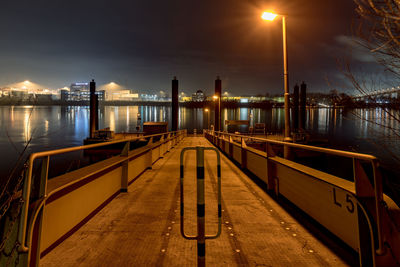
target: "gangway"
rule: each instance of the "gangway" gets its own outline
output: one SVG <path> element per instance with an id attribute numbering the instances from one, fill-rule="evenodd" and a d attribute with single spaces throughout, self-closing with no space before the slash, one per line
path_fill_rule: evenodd
<path id="1" fill-rule="evenodd" d="M 180 232 L 180 200 L 179 163 L 181 150 L 187 147 L 212 145 L 203 137 L 185 137 L 180 143 L 130 185 L 127 193 L 120 194 L 89 221 L 76 232 L 40 259 L 40 266 L 197 266 L 197 243 L 182 238 Z M 207 240 L 206 266 L 254 266 L 258 265 L 287 266 L 293 265 L 306 266 L 347 266 L 349 265 L 309 232 L 274 201 L 225 156 L 221 155 L 222 191 L 221 203 L 222 221 L 222 232 L 218 239 Z M 205 151 L 204 163 L 206 184 L 205 191 L 206 210 L 205 225 L 210 233 L 216 233 L 218 229 L 218 218 L 216 212 L 218 202 L 216 197 L 218 188 L 217 184 L 216 155 L 214 151 Z M 197 227 L 196 222 L 196 151 L 187 151 L 184 158 L 185 174 L 185 232 L 189 235 L 195 235 Z"/>
<path id="2" fill-rule="evenodd" d="M 135 150 L 130 150 L 130 140 L 119 140 L 126 143 L 120 154 L 89 166 L 47 181 L 47 176 L 49 157 L 62 151 L 39 152 L 31 155 L 31 160 L 37 159 L 42 160 L 42 186 L 33 186 L 41 194 L 30 197 L 30 183 L 26 183 L 23 194 L 26 202 L 21 219 L 19 235 L 20 249 L 20 266 L 157 266 L 196 266 L 196 244 L 180 237 L 180 208 L 179 155 L 184 147 L 207 146 L 215 145 L 225 155 L 221 155 L 222 189 L 221 202 L 222 229 L 220 237 L 207 242 L 206 266 L 345 266 L 357 264 L 383 266 L 398 264 L 399 233 L 392 215 L 400 209 L 382 192 L 379 172 L 375 169 L 372 186 L 363 169 L 362 161 L 377 163 L 373 156 L 294 144 L 288 146 L 354 158 L 354 182 L 344 180 L 282 158 L 274 147 L 288 143 L 220 132 L 207 131 L 204 137 L 187 137 L 185 131 L 162 134 L 158 141 L 153 142 L 152 136 L 148 136 L 149 145 Z M 216 171 L 217 155 L 212 151 L 205 151 L 204 163 L 205 179 L 210 181 L 205 187 L 206 214 L 204 223 L 211 232 L 217 232 L 218 218 L 215 213 L 218 206 L 218 175 Z M 195 172 L 186 172 L 185 177 L 185 230 L 191 235 L 196 233 L 196 183 Z M 317 237 L 278 204 L 275 194 L 291 202 L 316 222 L 315 228 L 327 229 L 342 241 L 333 241 L 321 230 Z M 184 163 L 186 169 L 196 170 L 195 152 L 187 150 Z M 265 152 L 245 146 L 248 138 L 265 142 Z M 249 175 L 264 181 L 271 193 L 264 190 L 251 179 Z M 67 149 L 67 151 L 92 148 L 105 145 L 100 144 Z M 27 174 L 27 181 L 31 175 L 30 170 Z M 358 251 L 359 259 L 353 258 Z M 36 179 L 31 182 L 40 184 Z"/>

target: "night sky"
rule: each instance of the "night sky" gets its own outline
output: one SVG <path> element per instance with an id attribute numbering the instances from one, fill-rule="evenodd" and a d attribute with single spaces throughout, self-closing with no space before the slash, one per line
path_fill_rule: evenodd
<path id="1" fill-rule="evenodd" d="M 356 17 L 352 0 L 290 0 L 286 1 L 206 0 L 199 1 L 177 0 L 160 1 L 144 0 L 138 1 L 68 0 L 46 0 L 24 1 L 2 1 L 0 8 L 0 86 L 25 80 L 29 80 L 54 88 L 69 86 L 71 82 L 94 79 L 100 84 L 113 81 L 128 88 L 146 91 L 170 90 L 171 78 L 176 75 L 180 81 L 180 90 L 190 93 L 200 89 L 211 94 L 217 74 L 221 77 L 224 91 L 235 94 L 259 94 L 283 92 L 282 59 L 282 38 L 281 19 L 269 23 L 260 19 L 261 12 L 267 8 L 287 15 L 290 88 L 297 82 L 306 81 L 311 91 L 327 91 L 331 89 L 327 84 L 326 78 L 339 84 L 342 77 L 335 59 L 342 57 L 350 41 L 352 20 Z M 355 64 L 362 64 L 373 60 L 367 55 L 354 52 Z"/>

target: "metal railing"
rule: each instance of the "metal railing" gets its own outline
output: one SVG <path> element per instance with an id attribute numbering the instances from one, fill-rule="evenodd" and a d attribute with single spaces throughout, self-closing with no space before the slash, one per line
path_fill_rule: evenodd
<path id="1" fill-rule="evenodd" d="M 125 143 L 124 147 L 121 154 L 123 156 L 129 152 L 129 146 L 131 142 L 143 139 L 149 139 L 149 142 L 152 142 L 153 137 L 161 137 L 160 142 L 167 142 L 172 139 L 186 135 L 186 130 L 181 130 L 179 131 L 164 133 L 117 140 L 88 145 L 65 148 L 55 150 L 32 153 L 28 160 L 28 164 L 22 192 L 22 201 L 23 203 L 21 213 L 18 237 L 18 241 L 20 245 L 19 250 L 21 252 L 28 252 L 31 244 L 33 230 L 33 226 L 41 209 L 45 204 L 46 200 L 52 195 L 69 186 L 79 181 L 80 179 L 75 180 L 57 188 L 51 192 L 47 192 L 48 171 L 49 167 L 50 157 L 56 155 L 77 151 L 85 150 L 109 146 L 122 143 Z M 35 160 L 39 158 L 44 158 L 40 180 L 41 195 L 42 195 L 33 212 L 29 222 L 28 237 L 27 234 L 27 230 L 28 212 L 30 204 L 30 200 L 32 185 L 33 168 Z"/>
<path id="2" fill-rule="evenodd" d="M 383 199 L 382 178 L 378 168 L 378 159 L 374 156 L 366 154 L 345 151 L 320 147 L 311 146 L 287 142 L 278 141 L 264 138 L 240 135 L 241 134 L 232 134 L 224 132 L 205 130 L 205 133 L 218 140 L 222 139 L 230 143 L 235 143 L 243 148 L 243 144 L 250 140 L 266 143 L 266 157 L 268 158 L 277 156 L 273 152 L 271 145 L 278 145 L 323 153 L 353 159 L 353 172 L 355 187 L 355 198 L 362 211 L 366 217 L 371 234 L 371 240 L 373 248 L 377 255 L 382 255 L 386 252 L 383 239 L 382 217 L 383 209 Z M 360 179 L 366 179 L 358 175 L 357 171 L 360 167 L 360 161 L 366 161 L 370 163 L 372 167 L 373 181 L 373 188 L 374 206 L 376 217 L 375 221 L 376 225 L 372 225 L 371 221 L 373 221 L 363 205 L 359 201 L 357 193 L 357 185 L 362 186 L 365 182 Z M 374 241 L 373 226 L 376 226 L 377 240 L 377 248 L 375 249 L 376 242 Z M 240 142 L 235 142 L 233 139 L 240 140 Z M 373 260 L 375 263 L 375 255 L 373 255 Z M 217 146 L 219 146 L 219 141 L 217 141 Z"/>
<path id="3" fill-rule="evenodd" d="M 297 148 L 324 153 L 334 155 L 341 156 L 349 158 L 356 158 L 362 160 L 366 160 L 368 161 L 375 160 L 376 162 L 377 158 L 371 155 L 359 153 L 345 151 L 333 149 L 324 148 L 320 147 L 304 145 L 300 144 L 286 142 L 257 137 L 240 135 L 241 134 L 233 134 L 221 132 L 205 130 L 208 134 L 216 136 L 214 137 L 224 138 L 225 136 L 229 136 L 238 138 L 242 141 L 250 140 L 254 140 L 271 144 L 286 146 L 286 145 L 290 147 Z M 224 140 L 230 140 L 229 139 Z"/>

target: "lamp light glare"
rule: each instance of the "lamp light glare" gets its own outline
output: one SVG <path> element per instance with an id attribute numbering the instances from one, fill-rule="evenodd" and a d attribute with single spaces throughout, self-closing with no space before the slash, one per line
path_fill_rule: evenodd
<path id="1" fill-rule="evenodd" d="M 278 15 L 271 12 L 263 12 L 263 15 L 262 13 L 261 17 L 263 20 L 273 21 Z"/>

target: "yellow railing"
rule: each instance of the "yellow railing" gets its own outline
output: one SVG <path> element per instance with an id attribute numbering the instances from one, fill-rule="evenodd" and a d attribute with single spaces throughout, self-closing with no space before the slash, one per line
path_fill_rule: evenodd
<path id="1" fill-rule="evenodd" d="M 55 150 L 32 153 L 29 158 L 27 168 L 25 174 L 24 186 L 22 192 L 22 197 L 23 205 L 22 205 L 20 221 L 18 237 L 18 241 L 20 245 L 19 250 L 22 252 L 29 252 L 31 244 L 33 230 L 33 226 L 41 209 L 45 204 L 46 200 L 51 196 L 57 192 L 72 185 L 77 182 L 79 178 L 55 189 L 51 192 L 47 192 L 48 171 L 49 167 L 50 157 L 56 155 L 85 150 L 109 146 L 117 144 L 125 143 L 121 155 L 126 155 L 129 151 L 130 142 L 136 141 L 142 139 L 149 139 L 150 144 L 155 137 L 160 137 L 160 142 L 167 142 L 173 139 L 181 140 L 186 135 L 187 131 L 185 130 L 179 130 L 181 131 L 170 132 L 124 139 L 117 140 L 88 145 L 65 148 Z M 41 158 L 43 158 L 42 170 L 40 179 L 41 197 L 30 217 L 29 224 L 28 223 L 28 212 L 30 204 L 32 185 L 33 168 L 35 160 Z"/>
<path id="2" fill-rule="evenodd" d="M 247 149 L 246 142 L 251 141 L 261 142 L 266 144 L 266 158 L 272 158 L 276 156 L 271 145 L 275 145 L 323 153 L 326 154 L 349 158 L 353 159 L 353 172 L 356 196 L 357 197 L 374 197 L 374 208 L 373 212 L 376 216 L 375 221 L 377 240 L 377 248 L 375 249 L 373 229 L 371 222 L 373 219 L 367 213 L 366 209 L 359 201 L 356 197 L 355 199 L 366 217 L 369 229 L 371 233 L 371 239 L 373 251 L 375 251 L 377 255 L 381 255 L 385 253 L 382 222 L 383 204 L 383 200 L 382 177 L 378 169 L 378 161 L 376 157 L 371 155 L 319 147 L 305 145 L 279 141 L 263 138 L 213 131 L 206 130 L 205 134 L 208 139 L 218 147 L 225 146 L 224 141 L 230 144 L 235 144 L 243 149 Z M 367 161 L 372 165 L 373 183 L 370 183 L 361 165 L 360 161 Z M 373 188 L 373 192 L 366 190 L 366 183 L 370 184 Z M 375 260 L 375 255 L 372 255 L 374 262 Z"/>
<path id="3" fill-rule="evenodd" d="M 229 137 L 235 137 L 245 141 L 249 140 L 253 140 L 263 142 L 270 144 L 273 144 L 287 146 L 295 148 L 305 149 L 306 150 L 319 152 L 328 154 L 333 155 L 341 156 L 349 158 L 356 158 L 362 160 L 366 160 L 370 161 L 372 160 L 376 161 L 377 159 L 375 156 L 366 154 L 352 152 L 340 150 L 324 148 L 322 147 L 311 146 L 299 144 L 280 141 L 263 138 L 256 137 L 237 134 L 232 134 L 223 132 L 211 131 L 206 130 L 206 133 L 213 135 L 220 138 Z M 229 138 L 225 139 L 229 141 Z"/>

